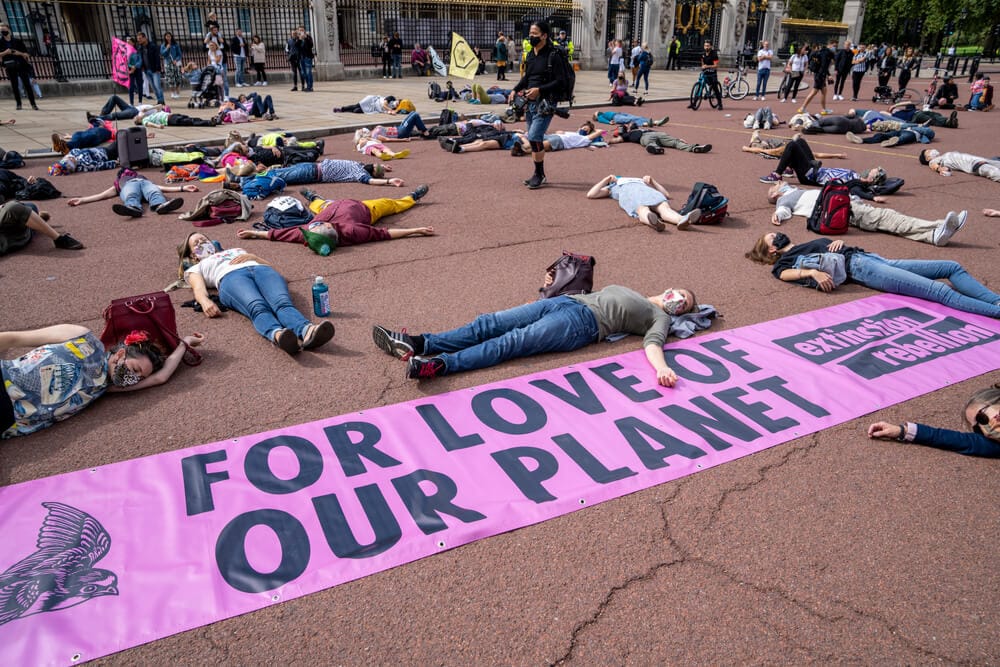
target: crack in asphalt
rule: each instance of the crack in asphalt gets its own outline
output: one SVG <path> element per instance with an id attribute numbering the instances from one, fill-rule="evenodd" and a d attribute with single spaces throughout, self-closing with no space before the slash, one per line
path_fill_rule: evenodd
<path id="1" fill-rule="evenodd" d="M 816 609 L 809 603 L 799 599 L 780 586 L 747 580 L 727 570 L 725 566 L 708 558 L 692 555 L 691 550 L 673 535 L 666 507 L 677 499 L 692 478 L 688 477 L 673 484 L 669 496 L 658 502 L 662 520 L 662 533 L 668 548 L 680 555 L 669 560 L 657 562 L 645 570 L 610 588 L 590 616 L 574 626 L 571 632 L 568 646 L 562 656 L 551 662 L 550 665 L 565 665 L 572 661 L 573 655 L 579 644 L 581 636 L 587 629 L 597 625 L 618 595 L 633 586 L 651 580 L 663 570 L 678 565 L 691 564 L 702 565 L 712 573 L 729 581 L 740 588 L 748 588 L 756 594 L 776 597 L 823 623 L 831 624 L 854 620 L 850 616 L 866 619 L 880 625 L 905 648 L 929 659 L 956 664 L 958 660 L 928 649 L 901 633 L 898 627 L 881 615 L 860 608 L 837 597 L 828 601 L 844 608 L 847 613 L 827 614 Z M 729 497 L 750 489 L 767 480 L 770 472 L 804 456 L 819 445 L 818 433 L 813 433 L 809 444 L 791 449 L 782 455 L 779 460 L 756 469 L 757 479 L 747 482 L 740 482 L 723 491 L 711 512 L 705 528 L 711 528 Z M 824 661 L 833 661 L 834 656 L 814 647 L 803 645 L 765 621 L 761 620 L 788 644 Z"/>

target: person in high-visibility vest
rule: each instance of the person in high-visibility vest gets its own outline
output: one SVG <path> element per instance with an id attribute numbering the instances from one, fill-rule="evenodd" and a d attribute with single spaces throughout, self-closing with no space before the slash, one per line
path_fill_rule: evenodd
<path id="1" fill-rule="evenodd" d="M 523 79 L 527 55 L 533 48 L 530 43 L 529 39 L 526 36 L 522 41 L 522 50 L 520 66 L 520 74 Z"/>

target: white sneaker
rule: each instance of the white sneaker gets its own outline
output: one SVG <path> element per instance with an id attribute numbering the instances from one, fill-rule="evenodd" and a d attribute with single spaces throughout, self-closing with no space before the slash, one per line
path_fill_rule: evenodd
<path id="1" fill-rule="evenodd" d="M 939 247 L 947 245 L 951 239 L 965 224 L 967 217 L 967 211 L 964 210 L 956 214 L 954 211 L 949 211 L 944 220 L 935 230 L 932 239 L 934 245 Z"/>
<path id="2" fill-rule="evenodd" d="M 794 98 L 792 98 L 791 102 L 793 103 L 797 103 L 797 100 Z"/>
<path id="3" fill-rule="evenodd" d="M 752 129 L 757 130 L 759 130 L 761 126 L 759 122 L 755 120 L 753 124 Z"/>
<path id="4" fill-rule="evenodd" d="M 261 85 L 266 87 L 267 85 L 268 87 L 268 83 L 267 81 L 263 81 Z"/>
<path id="5" fill-rule="evenodd" d="M 766 121 L 764 124 L 764 129 L 767 130 L 771 130 L 772 128 L 771 122 L 770 121 Z"/>

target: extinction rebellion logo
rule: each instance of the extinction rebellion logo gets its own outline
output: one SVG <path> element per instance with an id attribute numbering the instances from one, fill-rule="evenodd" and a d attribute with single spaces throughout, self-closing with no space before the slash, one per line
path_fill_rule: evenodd
<path id="1" fill-rule="evenodd" d="M 778 345 L 804 359 L 823 365 L 834 362 L 869 380 L 996 340 L 999 335 L 989 330 L 953 317 L 939 318 L 911 308 L 897 308 L 872 316 L 802 333 L 773 341 Z"/>

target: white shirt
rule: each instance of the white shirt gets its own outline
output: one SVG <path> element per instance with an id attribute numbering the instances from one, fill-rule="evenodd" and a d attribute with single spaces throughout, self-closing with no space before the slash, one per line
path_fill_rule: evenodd
<path id="1" fill-rule="evenodd" d="M 638 45 L 632 49 L 630 53 L 632 61 L 632 66 L 638 66 L 637 58 L 642 52 L 642 47 Z"/>
<path id="2" fill-rule="evenodd" d="M 622 58 L 622 49 L 616 46 L 612 51 L 610 61 L 610 65 L 620 65 Z"/>
<path id="3" fill-rule="evenodd" d="M 771 67 L 771 59 L 773 56 L 773 51 L 769 49 L 761 49 L 757 52 L 758 64 L 757 70 L 770 69 Z"/>
<path id="4" fill-rule="evenodd" d="M 808 62 L 808 55 L 797 55 L 792 56 L 790 60 L 791 66 L 791 70 L 794 72 L 804 72 L 806 66 Z"/>
<path id="5" fill-rule="evenodd" d="M 231 260 L 240 255 L 249 254 L 242 248 L 231 248 L 216 253 L 207 257 L 185 271 L 185 274 L 197 272 L 204 280 L 207 288 L 217 288 L 223 278 L 230 273 L 246 267 L 259 266 L 258 262 L 251 260 L 236 264 L 231 264 Z"/>
<path id="6" fill-rule="evenodd" d="M 563 144 L 563 148 L 566 150 L 574 149 L 588 146 L 591 144 L 591 140 L 587 136 L 574 132 L 570 132 L 560 132 L 556 133 Z"/>
<path id="7" fill-rule="evenodd" d="M 383 106 L 384 98 L 377 95 L 370 95 L 363 98 L 359 101 L 359 105 L 364 113 L 368 114 L 377 113 L 382 113 L 384 110 Z"/>

